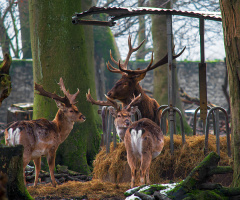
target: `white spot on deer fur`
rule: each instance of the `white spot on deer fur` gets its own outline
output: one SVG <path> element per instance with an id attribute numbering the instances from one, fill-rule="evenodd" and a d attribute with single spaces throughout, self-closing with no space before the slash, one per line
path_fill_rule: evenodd
<path id="1" fill-rule="evenodd" d="M 116 131 L 119 137 L 120 137 L 120 129 L 117 127 L 116 126 Z"/>
<path id="2" fill-rule="evenodd" d="M 9 143 L 9 145 L 15 146 L 15 145 L 19 144 L 20 140 L 20 129 L 18 128 L 17 127 L 14 131 L 13 128 L 10 128 L 8 131 L 8 137 L 7 139 Z"/>
<path id="3" fill-rule="evenodd" d="M 141 135 L 142 137 L 142 131 L 141 129 L 137 131 L 134 129 L 132 129 L 131 134 L 131 140 L 132 148 L 134 152 L 138 152 L 141 156 L 142 152 L 142 140 Z"/>

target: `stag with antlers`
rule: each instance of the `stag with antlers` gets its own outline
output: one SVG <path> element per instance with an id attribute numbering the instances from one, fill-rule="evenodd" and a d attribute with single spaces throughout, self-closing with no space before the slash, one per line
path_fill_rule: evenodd
<path id="1" fill-rule="evenodd" d="M 36 186 L 38 181 L 39 174 L 41 167 L 41 156 L 46 156 L 47 158 L 52 183 L 53 187 L 57 185 L 54 175 L 55 162 L 56 152 L 60 144 L 65 141 L 68 136 L 73 128 L 74 122 L 84 122 L 86 118 L 78 109 L 75 105 L 77 103 L 76 98 L 79 93 L 79 89 L 75 94 L 70 94 L 66 89 L 63 82 L 62 77 L 60 80 L 59 85 L 64 94 L 64 97 L 59 96 L 54 93 L 46 92 L 41 85 L 35 83 L 35 90 L 39 92 L 38 94 L 55 100 L 56 104 L 59 109 L 53 121 L 49 121 L 46 119 L 41 119 L 25 121 L 18 121 L 14 123 L 9 127 L 5 131 L 5 141 L 6 145 L 13 146 L 20 144 L 24 146 L 23 159 L 23 171 L 25 184 L 26 184 L 25 169 L 30 160 L 33 160 L 35 165 L 35 179 L 34 186 Z"/>
<path id="2" fill-rule="evenodd" d="M 147 95 L 145 93 L 139 83 L 145 76 L 147 72 L 165 64 L 168 62 L 168 55 L 167 55 L 159 61 L 156 64 L 152 65 L 153 61 L 153 53 L 150 62 L 146 69 L 142 69 L 133 70 L 127 69 L 127 67 L 131 54 L 136 51 L 140 48 L 144 41 L 143 40 L 137 48 L 133 48 L 131 44 L 131 39 L 130 34 L 128 40 L 129 51 L 126 59 L 124 63 L 117 62 L 113 57 L 110 49 L 110 55 L 112 62 L 118 65 L 118 69 L 114 67 L 108 62 L 107 65 L 108 70 L 113 73 L 120 73 L 122 76 L 120 80 L 118 80 L 111 90 L 107 94 L 108 98 L 116 99 L 120 100 L 124 105 L 124 106 L 128 105 L 133 97 L 133 95 L 137 96 L 142 93 L 141 101 L 136 105 L 141 112 L 142 117 L 148 118 L 155 122 L 159 124 L 161 116 L 161 112 L 158 113 L 156 112 L 160 105 L 158 103 L 155 99 L 151 98 Z M 173 59 L 175 59 L 181 55 L 185 49 L 185 48 L 177 55 L 173 56 Z"/>

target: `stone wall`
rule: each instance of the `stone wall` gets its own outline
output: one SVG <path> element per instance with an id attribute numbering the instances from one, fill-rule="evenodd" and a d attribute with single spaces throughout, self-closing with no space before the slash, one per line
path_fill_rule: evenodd
<path id="1" fill-rule="evenodd" d="M 222 85 L 224 84 L 224 80 L 226 75 L 226 68 L 224 62 L 208 62 L 207 65 L 207 99 L 212 103 L 223 108 L 228 109 L 228 104 L 225 96 L 222 90 Z M 178 82 L 180 87 L 191 97 L 195 98 L 199 98 L 199 85 L 198 62 L 178 62 L 177 65 Z M 153 71 L 149 71 L 143 81 L 139 82 L 146 91 L 151 91 L 147 94 L 151 95 L 153 91 L 154 84 L 153 83 Z M 137 67 L 143 68 L 147 66 L 149 62 L 143 63 L 139 63 Z"/>
<path id="2" fill-rule="evenodd" d="M 0 109 L 0 122 L 5 123 L 7 122 L 7 110 L 12 104 L 23 103 L 33 103 L 33 80 L 32 61 L 13 61 L 10 69 L 10 73 L 12 82 L 12 91 L 9 97 L 3 101 L 3 103 Z M 222 106 L 223 108 L 228 109 L 227 102 L 222 90 L 222 86 L 224 82 L 225 74 L 225 66 L 224 62 L 213 62 L 211 63 L 207 63 L 207 91 L 208 101 L 218 106 Z M 177 68 L 179 85 L 189 96 L 194 97 L 199 97 L 199 86 L 198 67 L 198 63 L 194 62 L 181 62 L 177 64 Z M 143 81 L 140 82 L 143 88 L 150 92 L 147 94 L 151 95 L 154 86 L 153 83 L 153 71 L 149 71 Z M 142 68 L 147 66 L 149 62 L 142 62 L 136 63 L 135 61 L 135 66 L 129 66 L 132 68 L 140 67 Z"/>
<path id="3" fill-rule="evenodd" d="M 7 110 L 12 104 L 23 103 L 32 103 L 33 101 L 33 74 L 32 61 L 30 60 L 23 60 L 25 61 L 19 60 L 14 60 L 11 65 L 10 70 L 11 81 L 12 89 L 10 96 L 4 100 L 1 107 L 0 108 L 0 122 L 2 123 L 6 123 L 7 121 Z M 0 63 L 2 62 L 1 60 Z"/>

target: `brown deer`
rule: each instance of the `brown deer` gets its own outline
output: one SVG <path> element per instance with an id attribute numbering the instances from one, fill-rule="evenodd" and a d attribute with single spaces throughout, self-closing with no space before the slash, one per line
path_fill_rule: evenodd
<path id="1" fill-rule="evenodd" d="M 74 101 L 79 93 L 79 89 L 75 94 L 70 94 L 65 88 L 62 78 L 60 78 L 59 85 L 64 94 L 64 97 L 59 96 L 54 93 L 46 92 L 41 85 L 35 83 L 35 88 L 39 93 L 37 94 L 54 99 L 59 109 L 53 121 L 49 121 L 46 119 L 41 119 L 25 121 L 18 121 L 14 123 L 9 127 L 5 131 L 5 141 L 6 145 L 16 145 L 20 144 L 24 146 L 23 159 L 23 173 L 25 177 L 25 169 L 30 160 L 33 160 L 35 165 L 35 179 L 34 186 L 36 186 L 38 181 L 39 174 L 41 167 L 41 156 L 46 156 L 47 158 L 52 184 L 55 187 L 57 183 L 54 176 L 55 161 L 56 153 L 59 145 L 67 138 L 71 131 L 75 122 L 83 122 L 87 119 L 83 114 L 79 112 L 77 107 L 74 105 L 78 102 Z M 24 177 L 25 185 L 27 180 Z"/>
<path id="2" fill-rule="evenodd" d="M 126 131 L 124 141 L 127 153 L 127 160 L 129 165 L 131 169 L 131 188 L 133 188 L 135 184 L 135 180 L 138 162 L 140 161 L 140 184 L 146 184 L 144 183 L 150 184 L 149 175 L 149 171 L 152 159 L 156 158 L 161 152 L 164 146 L 164 139 L 163 134 L 160 127 L 156 123 L 151 120 L 147 118 L 143 118 L 131 124 Z"/>
<path id="3" fill-rule="evenodd" d="M 133 95 L 137 96 L 142 93 L 141 101 L 136 105 L 140 111 L 143 117 L 148 118 L 155 122 L 159 124 L 161 116 L 161 111 L 157 114 L 156 112 L 160 105 L 158 103 L 155 99 L 151 98 L 147 95 L 145 93 L 139 83 L 145 76 L 147 72 L 167 63 L 168 61 L 168 55 L 167 55 L 159 61 L 156 64 L 152 65 L 153 61 L 153 53 L 150 62 L 147 68 L 140 70 L 141 69 L 133 70 L 127 69 L 127 67 L 131 54 L 136 51 L 140 48 L 144 41 L 136 48 L 132 48 L 130 34 L 128 40 L 129 51 L 126 59 L 124 63 L 122 64 L 113 59 L 110 49 L 110 56 L 112 61 L 117 64 L 119 69 L 115 68 L 108 62 L 107 67 L 110 72 L 116 73 L 120 73 L 122 76 L 120 80 L 118 80 L 111 90 L 107 94 L 108 98 L 116 99 L 120 100 L 124 105 L 124 106 L 128 105 L 133 97 Z M 177 55 L 173 56 L 173 60 L 182 54 L 185 48 Z"/>
<path id="4" fill-rule="evenodd" d="M 107 101 L 101 101 L 97 100 L 97 101 L 93 99 L 90 93 L 90 89 L 89 89 L 87 94 L 86 95 L 87 101 L 88 101 L 93 104 L 103 106 L 112 106 L 112 108 L 110 108 L 110 114 L 115 118 L 114 120 L 114 124 L 118 135 L 122 142 L 124 139 L 125 133 L 128 127 L 132 124 L 131 115 L 134 115 L 137 109 L 137 106 L 133 106 L 136 104 L 141 100 L 141 94 L 136 97 L 135 96 L 127 106 L 121 108 L 121 106 L 114 100 L 105 95 L 107 99 Z"/>

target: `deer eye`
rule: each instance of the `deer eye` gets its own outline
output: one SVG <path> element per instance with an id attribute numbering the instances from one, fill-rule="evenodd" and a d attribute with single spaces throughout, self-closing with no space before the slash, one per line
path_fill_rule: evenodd
<path id="1" fill-rule="evenodd" d="M 121 117 L 121 115 L 117 115 L 117 117 Z"/>
<path id="2" fill-rule="evenodd" d="M 70 110 L 71 113 L 75 111 L 71 110 Z"/>

